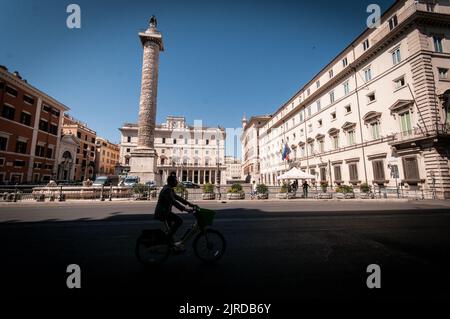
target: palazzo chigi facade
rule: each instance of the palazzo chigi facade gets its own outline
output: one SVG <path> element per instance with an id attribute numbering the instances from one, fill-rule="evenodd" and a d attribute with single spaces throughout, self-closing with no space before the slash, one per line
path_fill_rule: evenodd
<path id="1" fill-rule="evenodd" d="M 205 127 L 200 124 L 194 123 L 194 126 L 187 125 L 184 117 L 168 116 L 165 123 L 155 126 L 155 149 L 158 155 L 157 162 L 158 184 L 166 181 L 168 174 L 175 173 L 180 181 L 189 181 L 199 184 L 209 183 L 218 184 L 225 184 L 226 180 L 225 173 L 226 169 L 225 160 L 225 131 L 223 128 Z M 120 161 L 123 171 L 129 171 L 129 167 L 131 154 L 137 145 L 138 125 L 126 123 L 119 129 L 121 133 L 120 152 Z"/>
<path id="2" fill-rule="evenodd" d="M 371 185 L 395 186 L 396 182 L 406 189 L 419 189 L 430 190 L 439 198 L 450 198 L 449 152 L 450 148 L 449 130 L 450 116 L 449 98 L 450 94 L 450 1 L 400 1 L 395 2 L 382 16 L 380 27 L 367 29 L 340 53 L 323 69 L 275 112 L 258 130 L 259 163 L 252 179 L 270 185 L 278 185 L 277 176 L 294 166 L 315 175 L 317 182 L 325 182 L 333 186 L 343 184 L 356 186 L 366 182 Z M 289 153 L 289 160 L 282 160 L 282 153 Z M 253 126 L 244 125 L 244 133 Z"/>

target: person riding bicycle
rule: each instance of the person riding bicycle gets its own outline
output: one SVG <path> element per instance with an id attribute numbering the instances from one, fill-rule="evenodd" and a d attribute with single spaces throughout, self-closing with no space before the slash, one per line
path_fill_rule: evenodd
<path id="1" fill-rule="evenodd" d="M 175 175 L 170 175 L 167 179 L 167 183 L 160 192 L 155 210 L 154 218 L 163 222 L 167 221 L 169 227 L 169 231 L 168 235 L 173 245 L 174 243 L 174 236 L 176 232 L 183 223 L 183 219 L 179 217 L 179 216 L 172 212 L 172 206 L 175 206 L 178 210 L 183 211 L 191 211 L 182 204 L 187 205 L 193 208 L 197 206 L 179 196 L 175 193 L 174 188 L 178 185 L 178 181 Z"/>

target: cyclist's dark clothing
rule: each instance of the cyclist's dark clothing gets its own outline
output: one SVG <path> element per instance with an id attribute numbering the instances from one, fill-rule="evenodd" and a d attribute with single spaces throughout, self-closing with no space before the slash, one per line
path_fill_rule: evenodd
<path id="1" fill-rule="evenodd" d="M 172 206 L 174 206 L 181 211 L 187 210 L 180 202 L 188 206 L 189 202 L 179 196 L 174 192 L 173 188 L 166 184 L 162 189 L 159 195 L 157 204 L 155 210 L 154 218 L 162 221 L 166 221 L 169 223 L 170 231 L 169 235 L 175 234 L 177 230 L 181 225 L 184 220 L 172 212 Z"/>

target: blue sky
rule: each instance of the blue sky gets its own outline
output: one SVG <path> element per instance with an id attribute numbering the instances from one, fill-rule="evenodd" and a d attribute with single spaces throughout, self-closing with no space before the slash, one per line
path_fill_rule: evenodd
<path id="1" fill-rule="evenodd" d="M 140 29 L 145 29 L 152 14 L 157 16 L 159 29 L 163 35 L 166 49 L 160 58 L 157 122 L 162 122 L 167 115 L 184 115 L 191 125 L 196 118 L 211 126 L 240 127 L 243 113 L 247 116 L 272 113 L 364 30 L 367 17 L 366 8 L 374 0 L 312 1 L 170 1 L 164 0 L 130 1 L 49 1 L 0 1 L 0 63 L 12 71 L 17 70 L 30 83 L 71 108 L 70 114 L 86 123 L 100 135 L 118 143 L 119 129 L 123 122 L 137 122 L 142 58 L 142 48 L 137 34 Z M 66 8 L 71 2 L 81 6 L 81 29 L 67 29 L 66 24 Z M 393 0 L 379 0 L 383 12 L 392 4 Z"/>

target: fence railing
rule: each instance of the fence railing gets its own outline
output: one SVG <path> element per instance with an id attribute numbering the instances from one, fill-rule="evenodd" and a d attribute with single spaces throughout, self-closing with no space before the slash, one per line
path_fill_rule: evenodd
<path id="1" fill-rule="evenodd" d="M 161 187 L 155 188 L 150 187 L 141 189 L 139 193 L 135 192 L 132 187 L 36 187 L 32 189 L 26 188 L 0 188 L 0 201 L 10 202 L 25 201 L 54 201 L 77 200 L 92 200 L 107 201 L 120 199 L 137 200 L 157 200 Z M 361 192 L 359 188 L 355 188 L 347 193 L 337 192 L 335 188 L 327 187 L 326 191 L 318 185 L 311 185 L 305 194 L 301 186 L 296 191 L 290 190 L 286 193 L 281 193 L 281 186 L 268 186 L 267 199 L 299 199 L 303 198 L 320 200 L 329 199 L 350 199 L 354 198 L 369 199 L 436 199 L 436 192 L 432 189 L 424 189 L 420 187 L 412 188 L 406 188 L 402 186 L 394 187 L 382 187 L 374 186 L 369 193 Z M 209 194 L 206 196 L 201 188 L 197 189 L 189 188 L 182 196 L 191 201 L 195 201 L 211 199 L 218 200 L 228 200 L 228 191 L 231 186 L 227 185 L 219 188 L 215 187 L 213 195 Z M 255 199 L 259 197 L 252 193 L 250 185 L 243 185 L 242 195 L 239 199 Z"/>

